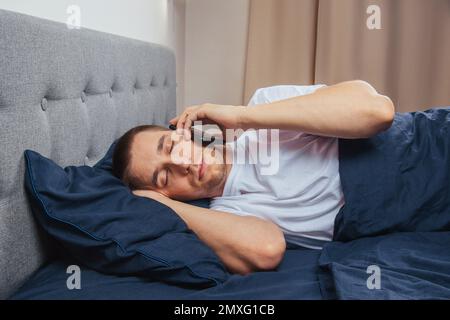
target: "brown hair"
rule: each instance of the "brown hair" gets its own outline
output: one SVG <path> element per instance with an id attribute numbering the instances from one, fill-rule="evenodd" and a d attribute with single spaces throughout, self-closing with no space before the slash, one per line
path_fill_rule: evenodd
<path id="1" fill-rule="evenodd" d="M 113 174 L 124 182 L 128 186 L 132 189 L 137 189 L 143 186 L 143 181 L 137 176 L 133 174 L 130 170 L 131 156 L 131 152 L 134 139 L 136 135 L 142 132 L 147 131 L 154 131 L 169 130 L 166 128 L 161 126 L 155 125 L 142 125 L 133 128 L 129 130 L 117 141 L 114 151 L 112 159 L 112 170 Z"/>

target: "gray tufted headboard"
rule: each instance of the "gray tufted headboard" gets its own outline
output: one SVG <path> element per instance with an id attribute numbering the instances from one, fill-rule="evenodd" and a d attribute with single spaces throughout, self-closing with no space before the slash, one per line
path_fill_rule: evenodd
<path id="1" fill-rule="evenodd" d="M 175 58 L 171 50 L 161 46 L 85 29 L 68 29 L 65 24 L 53 22 L 25 15 L 0 10 L 0 272 L 0 298 L 6 298 L 24 282 L 48 257 L 41 233 L 37 227 L 27 202 L 23 185 L 24 167 L 23 150 L 32 149 L 52 159 L 60 165 L 92 165 L 103 156 L 111 142 L 131 127 L 146 123 L 165 124 L 176 112 Z"/>

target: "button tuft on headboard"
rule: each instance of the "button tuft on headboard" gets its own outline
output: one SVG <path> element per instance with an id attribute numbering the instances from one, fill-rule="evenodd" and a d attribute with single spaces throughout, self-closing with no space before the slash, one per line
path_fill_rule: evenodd
<path id="1" fill-rule="evenodd" d="M 111 90 L 114 91 L 120 91 L 121 89 L 118 81 L 116 80 L 115 80 L 111 87 Z"/>
<path id="2" fill-rule="evenodd" d="M 80 97 L 81 97 L 81 101 L 84 103 L 86 103 L 87 97 L 85 91 L 82 91 Z"/>
<path id="3" fill-rule="evenodd" d="M 42 98 L 41 103 L 41 109 L 44 111 L 46 111 L 48 107 L 48 102 L 46 98 L 44 98 L 46 97 Z"/>

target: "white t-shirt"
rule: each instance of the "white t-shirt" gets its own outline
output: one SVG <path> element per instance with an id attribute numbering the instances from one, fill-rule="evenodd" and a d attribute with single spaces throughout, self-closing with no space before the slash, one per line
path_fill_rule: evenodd
<path id="1" fill-rule="evenodd" d="M 226 182 L 222 196 L 212 199 L 210 207 L 213 209 L 233 213 L 239 215 L 251 215 L 270 220 L 279 226 L 283 231 L 287 242 L 293 243 L 307 248 L 320 249 L 326 241 L 330 241 L 333 235 L 334 219 L 344 202 L 344 198 L 340 183 L 338 153 L 338 139 L 307 134 L 298 131 L 276 130 L 279 134 L 279 144 L 278 171 L 270 170 L 267 161 L 254 161 L 260 153 L 249 153 L 249 148 L 258 144 L 259 135 L 262 130 L 253 131 L 245 133 L 234 142 L 229 144 L 235 157 L 238 152 L 247 152 L 247 161 L 234 162 Z M 280 86 L 258 89 L 248 104 L 251 106 L 311 93 L 323 85 L 313 86 Z M 269 143 L 269 152 L 273 142 L 268 138 Z M 264 130 L 269 137 L 272 130 Z"/>

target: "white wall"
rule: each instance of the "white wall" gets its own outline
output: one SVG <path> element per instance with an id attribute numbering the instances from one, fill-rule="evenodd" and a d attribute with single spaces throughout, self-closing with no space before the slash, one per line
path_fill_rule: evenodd
<path id="1" fill-rule="evenodd" d="M 243 101 L 244 73 L 248 24 L 249 0 L 186 0 L 186 26 L 185 69 L 185 105 L 192 105 L 209 102 L 222 104 L 241 105 Z"/>
<path id="2" fill-rule="evenodd" d="M 174 0 L 173 5 L 173 20 L 172 18 L 174 31 L 173 33 L 174 37 L 172 43 L 173 43 L 173 47 L 176 53 L 176 58 L 177 88 L 177 110 L 179 114 L 184 109 L 185 103 L 184 104 L 185 99 L 184 94 L 185 96 L 185 16 L 186 0 Z"/>
<path id="3" fill-rule="evenodd" d="M 32 0 L 0 0 L 0 8 L 23 13 L 60 22 L 66 22 L 68 15 L 66 11 L 69 5 L 78 5 L 81 10 L 81 26 L 101 31 L 141 40 L 145 41 L 158 43 L 166 45 L 171 45 L 170 36 L 168 26 L 170 16 L 168 11 L 169 7 L 168 0 L 40 0 L 36 1 Z"/>

